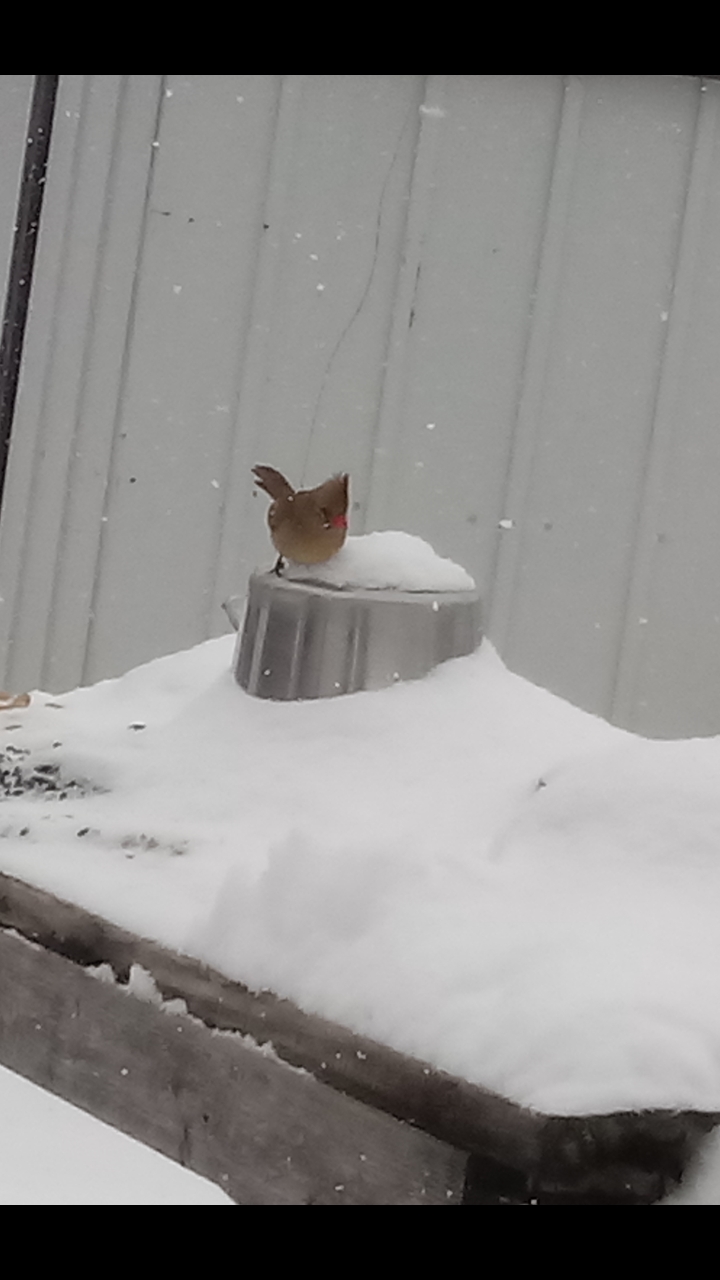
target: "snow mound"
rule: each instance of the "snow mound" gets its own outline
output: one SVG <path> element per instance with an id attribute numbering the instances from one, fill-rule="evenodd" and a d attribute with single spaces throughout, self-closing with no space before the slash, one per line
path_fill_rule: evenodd
<path id="1" fill-rule="evenodd" d="M 707 1139 L 682 1180 L 681 1187 L 663 1201 L 659 1206 L 716 1205 L 720 1204 L 720 1128 L 716 1128 Z"/>
<path id="2" fill-rule="evenodd" d="M 292 564 L 286 571 L 286 576 L 294 579 L 318 581 L 335 587 L 384 590 L 443 592 L 470 591 L 475 589 L 475 582 L 464 569 L 449 559 L 439 556 L 430 545 L 420 537 L 399 531 L 385 531 L 349 537 L 339 553 L 322 565 L 306 566 Z"/>
<path id="3" fill-rule="evenodd" d="M 6 796 L 0 826 L 0 867 L 140 934 L 187 953 L 255 989 L 269 988 L 312 1011 L 544 1112 L 576 1114 L 660 1108 L 720 1110 L 720 739 L 646 742 L 595 718 L 510 673 L 486 641 L 475 654 L 446 664 L 424 679 L 373 692 L 290 704 L 255 699 L 237 688 L 230 669 L 234 637 L 226 636 L 96 686 L 51 699 L 36 693 L 27 709 L 0 714 L 18 760 L 56 762 L 64 778 L 93 777 L 101 788 L 49 798 L 42 790 Z"/>

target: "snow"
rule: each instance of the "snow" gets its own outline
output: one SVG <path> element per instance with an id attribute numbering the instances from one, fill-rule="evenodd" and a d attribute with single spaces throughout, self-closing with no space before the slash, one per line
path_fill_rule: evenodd
<path id="1" fill-rule="evenodd" d="M 284 570 L 284 576 L 302 580 L 319 581 L 335 587 L 363 589 L 391 589 L 409 592 L 454 592 L 475 590 L 475 583 L 466 570 L 449 559 L 439 556 L 430 545 L 420 537 L 399 531 L 385 531 L 348 537 L 342 549 L 328 561 L 320 565 L 306 566 L 291 564 Z"/>
<path id="2" fill-rule="evenodd" d="M 0 868 L 100 913 L 122 926 L 198 957 L 257 989 L 267 987 L 358 1031 L 543 1111 L 566 1114 L 654 1107 L 720 1110 L 720 739 L 650 742 L 618 730 L 509 672 L 486 641 L 478 653 L 443 665 L 425 679 L 376 692 L 302 703 L 255 700 L 235 685 L 230 673 L 234 637 L 223 637 L 87 689 L 56 697 L 35 693 L 28 707 L 0 711 L 0 746 L 28 777 L 38 764 L 57 764 L 59 788 L 6 797 L 0 817 Z"/>
<path id="3" fill-rule="evenodd" d="M 720 1205 L 720 1129 L 716 1129 L 702 1146 L 697 1158 L 688 1169 L 678 1190 L 661 1202 L 664 1207 L 687 1205 Z"/>
<path id="4" fill-rule="evenodd" d="M 0 1066 L 0 1131 L 2 1135 L 2 1152 L 0 1156 L 0 1205 L 217 1205 L 234 1203 L 220 1188 L 8 1070 Z"/>

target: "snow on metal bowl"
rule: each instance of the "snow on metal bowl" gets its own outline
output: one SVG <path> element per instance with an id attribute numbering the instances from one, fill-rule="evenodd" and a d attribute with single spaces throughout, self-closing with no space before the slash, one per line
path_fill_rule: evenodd
<path id="1" fill-rule="evenodd" d="M 237 682 L 252 695 L 277 700 L 313 699 L 387 687 L 401 681 L 420 678 L 444 661 L 474 652 L 481 640 L 480 595 L 468 575 L 458 580 L 463 589 L 403 589 L 399 586 L 352 585 L 342 581 L 342 553 L 333 559 L 332 581 L 319 581 L 305 573 L 282 578 L 270 572 L 251 576 L 246 609 L 235 652 L 234 669 Z M 354 578 L 363 580 L 358 568 L 358 552 L 377 551 L 377 546 L 357 548 L 350 548 Z M 236 626 L 240 627 L 239 601 L 230 601 L 226 607 Z M 427 581 L 447 581 L 447 573 L 443 579 L 426 575 Z M 395 574 L 396 582 L 402 584 L 402 574 Z M 375 572 L 370 581 L 382 581 Z M 367 535 L 375 539 L 391 535 Z M 349 542 L 366 543 L 360 537 Z"/>

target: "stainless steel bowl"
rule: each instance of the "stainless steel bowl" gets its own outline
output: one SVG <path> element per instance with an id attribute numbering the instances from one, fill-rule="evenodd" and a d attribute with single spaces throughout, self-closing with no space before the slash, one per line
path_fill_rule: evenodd
<path id="1" fill-rule="evenodd" d="M 234 675 L 239 684 L 252 695 L 277 700 L 313 699 L 387 687 L 399 681 L 421 678 L 441 662 L 473 652 L 481 641 L 481 612 L 479 592 L 406 592 L 390 590 L 337 589 L 305 581 L 292 581 L 267 572 L 251 576 L 245 613 L 235 650 Z M 235 626 L 240 628 L 244 600 L 234 597 L 225 607 Z"/>

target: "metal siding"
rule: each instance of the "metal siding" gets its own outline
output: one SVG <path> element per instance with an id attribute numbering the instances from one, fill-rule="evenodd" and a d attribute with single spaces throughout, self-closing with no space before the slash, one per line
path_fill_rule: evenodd
<path id="1" fill-rule="evenodd" d="M 570 168 L 562 205 L 554 212 L 548 232 L 559 240 L 550 287 L 554 295 L 543 319 L 548 328 L 541 388 L 532 412 L 533 454 L 527 485 L 506 540 L 518 542 L 507 631 L 500 644 L 509 663 L 544 685 L 602 715 L 610 711 L 629 574 L 667 332 L 700 93 L 698 83 L 678 77 L 586 76 L 571 78 L 567 92 L 577 97 L 577 123 L 566 140 L 569 156 L 559 147 L 555 164 Z"/>
<path id="2" fill-rule="evenodd" d="M 8 655 L 3 684 L 59 688 L 105 676 L 223 629 L 219 605 L 268 554 L 263 503 L 253 499 L 248 468 L 263 460 L 311 482 L 342 466 L 352 473 L 355 529 L 404 526 L 466 564 L 485 588 L 492 637 L 512 667 L 590 709 L 656 734 L 720 731 L 720 595 L 716 586 L 720 284 L 715 252 L 720 226 L 719 86 L 689 76 L 429 75 L 63 76 L 0 541 L 0 635 Z"/>
<path id="3" fill-rule="evenodd" d="M 3 609 L 0 613 L 0 640 L 6 656 L 5 682 L 14 687 L 40 684 L 52 688 L 76 684 L 81 675 L 113 437 L 138 250 L 138 224 L 142 220 L 159 76 L 62 76 L 60 85 L 43 220 L 2 514 L 0 553 Z M 123 168 L 126 114 L 132 125 L 128 149 L 132 174 Z M 119 231 L 123 251 L 116 255 L 115 227 Z"/>
<path id="4" fill-rule="evenodd" d="M 128 339 L 122 398 L 118 408 L 93 599 L 93 613 L 83 677 L 88 682 L 169 651 L 189 646 L 222 625 L 222 615 L 210 616 L 214 568 L 217 559 L 244 348 L 250 322 L 252 294 L 261 236 L 268 159 L 276 114 L 279 77 L 235 75 L 167 75 L 162 86 L 132 324 Z"/>
<path id="5" fill-rule="evenodd" d="M 370 521 L 374 527 L 402 527 L 429 537 L 439 551 L 470 565 L 487 592 L 490 588 L 519 383 L 529 331 L 529 317 L 562 90 L 557 76 L 435 76 L 421 111 L 422 128 L 412 194 L 403 288 L 398 292 L 396 318 L 375 451 Z"/>
<path id="6" fill-rule="evenodd" d="M 631 589 L 627 606 L 614 713 L 617 719 L 644 733 L 667 736 L 720 733 L 720 415 L 720 362 L 717 355 L 720 332 L 720 260 L 716 249 L 720 240 L 720 85 L 712 83 L 703 92 L 688 187 L 681 249 L 669 316 L 667 344 L 660 381 L 651 452 L 647 468 Z"/>
<path id="7" fill-rule="evenodd" d="M 34 79 L 32 75 L 4 75 L 0 76 L 0 314 L 5 296 L 7 273 L 12 247 L 19 183 L 24 155 L 28 117 Z"/>
<path id="8" fill-rule="evenodd" d="M 250 339 L 241 387 L 230 484 L 215 589 L 215 616 L 222 598 L 234 590 L 258 561 L 268 561 L 269 550 L 264 522 L 265 502 L 250 498 L 248 475 L 253 463 L 271 461 L 299 481 L 319 481 L 335 469 L 351 471 L 354 529 L 362 528 L 367 499 L 373 435 L 383 383 L 388 340 L 402 264 L 410 188 L 425 77 L 396 75 L 286 76 L 280 104 L 264 218 L 266 229 L 260 251 Z"/>

